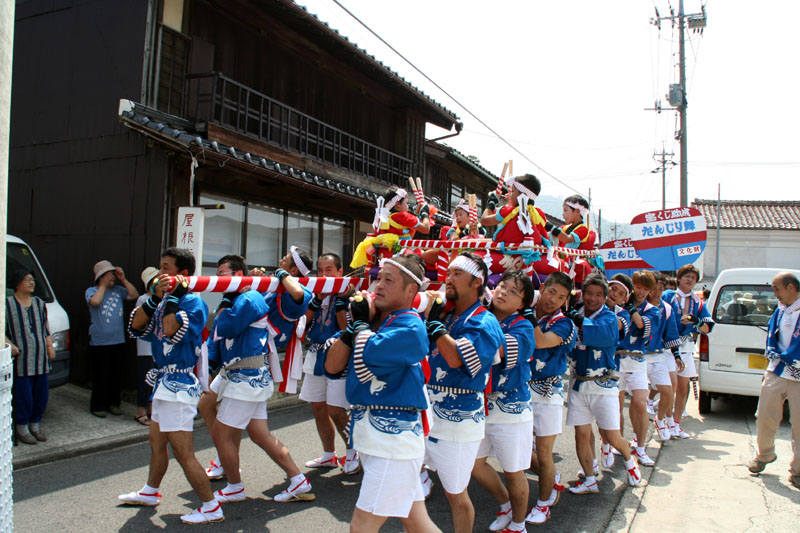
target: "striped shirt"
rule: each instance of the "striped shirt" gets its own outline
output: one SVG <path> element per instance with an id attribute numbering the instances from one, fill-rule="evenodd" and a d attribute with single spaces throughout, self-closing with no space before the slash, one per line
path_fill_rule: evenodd
<path id="1" fill-rule="evenodd" d="M 46 338 L 50 335 L 45 301 L 33 296 L 31 306 L 27 308 L 22 306 L 13 295 L 6 298 L 6 334 L 13 344 L 19 348 L 20 353 L 16 358 L 16 376 L 25 377 L 48 374 L 50 366 L 47 350 Z"/>

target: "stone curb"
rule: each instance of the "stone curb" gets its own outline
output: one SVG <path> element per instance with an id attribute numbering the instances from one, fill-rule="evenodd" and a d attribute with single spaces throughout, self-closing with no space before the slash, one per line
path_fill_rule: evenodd
<path id="1" fill-rule="evenodd" d="M 60 460 L 90 454 L 148 441 L 149 435 L 149 428 L 141 427 L 130 431 L 119 433 L 112 437 L 102 437 L 56 448 L 34 456 L 23 457 L 13 460 L 13 469 L 16 470 L 45 464 Z M 269 408 L 272 412 L 297 406 L 306 403 L 294 394 L 270 400 Z M 203 427 L 203 419 L 196 419 L 194 425 L 195 429 Z"/>
<path id="2" fill-rule="evenodd" d="M 650 480 L 658 466 L 658 460 L 663 446 L 660 440 L 656 440 L 652 434 L 648 444 L 648 451 L 654 451 L 655 456 L 654 460 L 656 464 L 652 467 L 641 467 L 642 479 L 643 483 L 636 487 L 626 489 L 613 514 L 605 530 L 607 533 L 614 532 L 623 532 L 627 533 L 631 528 L 634 519 L 644 498 L 645 492 L 649 485 Z"/>

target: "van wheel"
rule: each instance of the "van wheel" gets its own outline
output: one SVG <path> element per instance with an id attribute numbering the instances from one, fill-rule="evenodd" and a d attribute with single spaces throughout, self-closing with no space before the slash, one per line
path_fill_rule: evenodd
<path id="1" fill-rule="evenodd" d="M 710 393 L 700 390 L 699 393 L 698 407 L 699 413 L 703 414 L 707 414 L 711 412 L 711 406 L 712 398 Z"/>

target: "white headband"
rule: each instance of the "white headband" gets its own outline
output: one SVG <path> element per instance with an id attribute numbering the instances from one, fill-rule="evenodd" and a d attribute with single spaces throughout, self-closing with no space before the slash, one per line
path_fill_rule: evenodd
<path id="1" fill-rule="evenodd" d="M 291 246 L 290 251 L 294 263 L 297 268 L 302 276 L 307 276 L 311 270 L 306 266 L 298 252 L 297 246 Z"/>
<path id="2" fill-rule="evenodd" d="M 455 215 L 455 211 L 459 209 L 460 209 L 468 213 L 469 213 L 469 204 L 463 199 L 461 199 L 457 205 L 455 207 L 453 211 L 453 215 Z"/>
<path id="3" fill-rule="evenodd" d="M 465 271 L 466 272 L 483 281 L 485 278 L 482 271 L 475 261 L 463 255 L 459 255 L 450 263 L 449 268 L 455 267 Z"/>
<path id="4" fill-rule="evenodd" d="M 394 197 L 387 203 L 384 205 L 385 209 L 390 210 L 396 205 L 396 203 L 402 199 L 407 197 L 409 195 L 405 189 L 399 188 L 396 192 Z"/>
<path id="5" fill-rule="evenodd" d="M 630 292 L 627 286 L 623 283 L 617 280 L 610 280 L 608 283 L 609 285 L 616 284 L 620 285 L 625 291 L 626 296 L 626 300 L 630 295 Z"/>
<path id="6" fill-rule="evenodd" d="M 513 185 L 516 188 L 524 195 L 528 197 L 531 200 L 535 200 L 538 196 L 525 186 L 521 184 L 518 180 L 514 180 Z"/>
<path id="7" fill-rule="evenodd" d="M 579 211 L 581 214 L 581 216 L 586 217 L 587 213 L 590 212 L 588 208 L 575 202 L 564 202 L 565 204 L 566 205 L 574 209 Z"/>
<path id="8" fill-rule="evenodd" d="M 380 267 L 383 268 L 387 264 L 394 266 L 410 277 L 413 281 L 419 285 L 420 290 L 424 290 L 428 285 L 429 282 L 418 277 L 412 272 L 407 268 L 398 262 L 389 258 L 385 258 L 380 261 Z"/>

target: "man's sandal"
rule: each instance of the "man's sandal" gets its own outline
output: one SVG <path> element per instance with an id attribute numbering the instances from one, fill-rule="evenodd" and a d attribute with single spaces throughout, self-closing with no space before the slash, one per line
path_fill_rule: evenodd
<path id="1" fill-rule="evenodd" d="M 134 416 L 134 420 L 139 423 L 145 426 L 150 426 L 151 421 L 146 413 L 142 413 L 142 414 Z"/>

